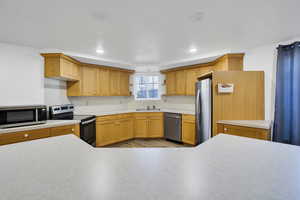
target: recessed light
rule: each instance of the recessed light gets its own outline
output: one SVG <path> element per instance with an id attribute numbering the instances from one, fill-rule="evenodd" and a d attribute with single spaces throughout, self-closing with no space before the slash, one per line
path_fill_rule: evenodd
<path id="1" fill-rule="evenodd" d="M 102 49 L 98 49 L 97 48 L 96 53 L 101 54 L 105 53 L 104 52 L 104 50 Z"/>
<path id="2" fill-rule="evenodd" d="M 188 51 L 191 53 L 196 53 L 197 52 L 197 48 L 192 48 Z"/>

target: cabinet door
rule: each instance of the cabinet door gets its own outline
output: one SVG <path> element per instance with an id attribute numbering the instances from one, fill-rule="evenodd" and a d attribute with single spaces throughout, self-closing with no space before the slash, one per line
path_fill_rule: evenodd
<path id="1" fill-rule="evenodd" d="M 176 93 L 176 73 L 174 72 L 170 72 L 166 74 L 166 94 L 169 95 L 175 95 Z"/>
<path id="2" fill-rule="evenodd" d="M 117 71 L 112 70 L 111 72 L 110 70 L 110 95 L 113 96 L 119 96 L 121 92 L 120 91 L 120 73 L 121 72 Z"/>
<path id="3" fill-rule="evenodd" d="M 164 134 L 163 133 L 163 118 L 161 117 L 149 117 L 148 120 L 148 137 L 153 138 L 162 138 Z"/>
<path id="4" fill-rule="evenodd" d="M 79 80 L 80 73 L 79 70 L 80 67 L 76 64 L 74 63 L 72 63 L 72 75 L 74 79 Z"/>
<path id="5" fill-rule="evenodd" d="M 184 70 L 180 70 L 182 71 L 176 71 L 176 94 L 179 95 L 185 95 L 186 93 L 186 75 Z"/>
<path id="6" fill-rule="evenodd" d="M 98 70 L 99 69 L 92 67 L 81 67 L 81 76 L 82 86 L 81 84 L 82 90 L 82 95 L 85 96 L 96 96 L 97 94 L 97 80 L 98 74 L 97 76 Z"/>
<path id="7" fill-rule="evenodd" d="M 195 145 L 196 141 L 196 137 L 195 132 L 196 132 L 195 127 L 195 122 L 191 121 L 183 121 L 182 124 L 182 140 L 183 142 L 188 144 Z"/>
<path id="8" fill-rule="evenodd" d="M 120 140 L 127 140 L 133 138 L 133 119 L 131 118 L 124 118 L 126 119 L 121 119 L 120 122 L 120 129 L 121 135 Z"/>
<path id="9" fill-rule="evenodd" d="M 98 69 L 98 75 L 97 92 L 98 96 L 109 96 L 110 94 L 110 74 L 109 76 L 110 70 L 106 69 Z"/>
<path id="10" fill-rule="evenodd" d="M 50 129 L 51 135 L 52 136 L 57 136 L 69 134 L 75 134 L 75 126 L 73 125 L 69 125 L 67 126 L 63 126 L 55 127 Z"/>
<path id="11" fill-rule="evenodd" d="M 121 72 L 120 75 L 120 85 L 121 95 L 124 96 L 130 96 L 129 85 L 129 78 L 130 74 L 129 73 Z"/>
<path id="12" fill-rule="evenodd" d="M 246 137 L 258 139 L 269 140 L 270 138 L 269 132 L 268 130 L 253 128 L 237 126 L 227 125 L 223 125 L 224 130 L 223 133 L 232 135 Z"/>
<path id="13" fill-rule="evenodd" d="M 135 120 L 134 125 L 134 129 L 135 137 L 140 138 L 145 138 L 147 137 L 148 125 L 148 121 L 147 117 L 136 117 Z"/>
<path id="14" fill-rule="evenodd" d="M 96 125 L 96 146 L 102 146 L 106 145 L 111 144 L 115 141 L 116 128 L 115 123 L 114 121 L 105 121 L 103 122 L 97 122 Z"/>
<path id="15" fill-rule="evenodd" d="M 197 81 L 197 71 L 196 69 L 192 69 L 190 70 L 186 70 L 186 95 L 195 95 L 195 85 Z"/>
<path id="16" fill-rule="evenodd" d="M 71 62 L 63 58 L 61 58 L 60 61 L 60 68 L 61 76 L 64 77 L 72 78 L 73 75 L 72 66 Z"/>

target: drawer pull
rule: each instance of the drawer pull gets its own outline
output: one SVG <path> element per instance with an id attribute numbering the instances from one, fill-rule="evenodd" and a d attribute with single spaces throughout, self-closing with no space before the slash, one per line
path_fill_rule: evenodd
<path id="1" fill-rule="evenodd" d="M 26 139 L 29 135 L 28 134 L 24 134 L 24 136 Z"/>
<path id="2" fill-rule="evenodd" d="M 229 129 L 226 128 L 224 128 L 224 132 L 225 132 Z"/>
<path id="3" fill-rule="evenodd" d="M 72 132 L 74 132 L 74 128 L 72 128 Z"/>

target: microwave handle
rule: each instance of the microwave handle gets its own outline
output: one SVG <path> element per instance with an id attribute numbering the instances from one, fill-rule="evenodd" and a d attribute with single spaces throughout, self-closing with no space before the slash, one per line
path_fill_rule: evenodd
<path id="1" fill-rule="evenodd" d="M 38 109 L 36 108 L 35 111 L 35 115 L 37 123 L 38 121 Z"/>

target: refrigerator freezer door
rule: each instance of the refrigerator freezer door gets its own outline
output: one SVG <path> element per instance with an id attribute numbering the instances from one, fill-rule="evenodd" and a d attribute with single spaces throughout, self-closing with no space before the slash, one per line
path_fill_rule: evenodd
<path id="1" fill-rule="evenodd" d="M 202 143 L 207 140 L 211 137 L 212 119 L 211 121 L 212 115 L 212 107 L 211 109 L 212 102 L 211 79 L 205 79 L 196 83 L 196 127 L 197 135 L 196 133 L 197 141 L 198 143 Z"/>

